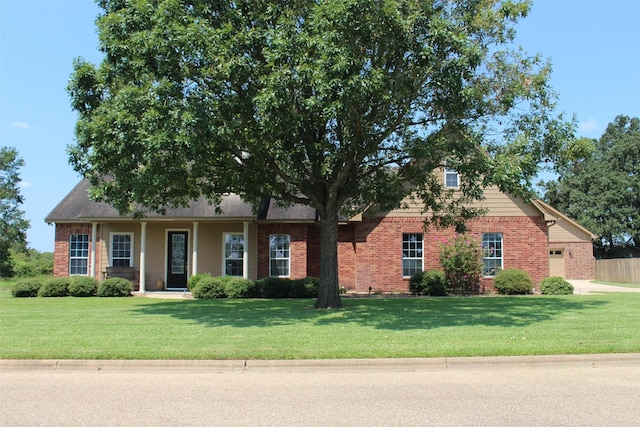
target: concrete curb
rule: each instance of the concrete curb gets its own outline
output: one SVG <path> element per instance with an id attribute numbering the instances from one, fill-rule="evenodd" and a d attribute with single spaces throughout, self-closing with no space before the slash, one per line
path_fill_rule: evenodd
<path id="1" fill-rule="evenodd" d="M 573 366 L 582 367 L 587 366 L 631 364 L 640 366 L 640 353 L 626 353 L 620 354 L 551 355 L 545 356 L 448 357 L 384 359 L 335 359 L 283 360 L 68 360 L 0 360 L 0 371 L 44 371 L 48 370 L 63 371 L 180 371 L 203 372 L 286 372 L 349 371 L 353 372 L 364 371 L 402 371 L 460 369 L 486 369 L 516 367 L 536 367 Z"/>

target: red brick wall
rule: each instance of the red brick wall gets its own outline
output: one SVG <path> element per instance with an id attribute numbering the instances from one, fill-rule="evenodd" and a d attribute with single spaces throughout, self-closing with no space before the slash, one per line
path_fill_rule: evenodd
<path id="1" fill-rule="evenodd" d="M 301 278 L 307 276 L 307 256 L 308 224 L 261 224 L 258 228 L 258 278 L 269 277 L 269 236 L 273 234 L 290 234 L 290 278 Z"/>
<path id="2" fill-rule="evenodd" d="M 552 247 L 564 247 L 565 273 L 565 279 L 588 280 L 593 280 L 595 277 L 595 259 L 593 256 L 593 246 L 591 242 L 554 242 Z"/>
<path id="3" fill-rule="evenodd" d="M 89 259 L 88 274 L 91 269 L 91 246 L 92 224 L 56 224 L 55 227 L 54 265 L 53 276 L 58 277 L 69 276 L 69 254 L 70 236 L 77 234 L 85 234 L 89 235 Z M 100 279 L 99 275 L 100 270 L 99 266 L 96 266 L 96 278 Z M 101 246 L 97 243 L 95 243 L 98 249 Z M 98 253 L 95 258 L 100 259 Z"/>
<path id="4" fill-rule="evenodd" d="M 402 278 L 402 233 L 424 233 L 424 269 L 440 269 L 438 250 L 438 243 L 445 239 L 450 239 L 455 235 L 452 229 L 443 230 L 431 229 L 427 232 L 423 232 L 423 222 L 421 218 L 385 218 L 369 219 L 351 226 L 354 230 L 352 238 L 347 232 L 347 226 L 342 229 L 339 246 L 339 262 L 340 284 L 352 290 L 366 293 L 370 286 L 373 291 L 394 292 L 406 292 L 408 288 L 408 278 Z M 548 275 L 548 253 L 546 224 L 540 218 L 518 217 L 484 217 L 469 222 L 470 232 L 480 237 L 484 232 L 499 232 L 503 234 L 504 268 L 515 267 L 527 271 L 536 283 Z M 485 291 L 492 288 L 492 279 L 485 279 L 483 283 Z"/>

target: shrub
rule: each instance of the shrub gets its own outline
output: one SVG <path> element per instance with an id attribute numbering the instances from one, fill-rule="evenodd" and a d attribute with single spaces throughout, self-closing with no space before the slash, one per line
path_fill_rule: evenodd
<path id="1" fill-rule="evenodd" d="M 98 285 L 98 281 L 94 278 L 85 276 L 75 276 L 71 279 L 71 283 L 69 285 L 69 295 L 76 297 L 84 297 L 95 296 L 97 292 Z"/>
<path id="2" fill-rule="evenodd" d="M 499 294 L 511 295 L 526 294 L 531 293 L 534 283 L 528 273 L 522 270 L 515 268 L 509 268 L 497 272 L 494 279 L 494 286 Z"/>
<path id="3" fill-rule="evenodd" d="M 226 283 L 228 278 L 222 277 L 204 277 L 198 280 L 191 291 L 194 298 L 205 299 L 227 298 L 226 289 Z"/>
<path id="4" fill-rule="evenodd" d="M 304 294 L 298 298 L 318 298 L 318 291 L 320 283 L 319 278 L 313 277 L 306 277 L 301 279 L 297 279 L 297 281 L 303 284 L 304 290 Z M 340 288 L 339 291 L 341 294 Z"/>
<path id="5" fill-rule="evenodd" d="M 466 293 L 479 291 L 483 264 L 482 259 L 481 245 L 479 239 L 467 234 L 457 234 L 453 241 L 444 240 L 440 245 L 440 263 L 443 268 L 448 286 L 454 291 Z"/>
<path id="6" fill-rule="evenodd" d="M 133 290 L 133 286 L 128 280 L 123 278 L 114 277 L 105 280 L 98 285 L 97 292 L 97 296 L 102 297 L 123 297 L 130 296 Z"/>
<path id="7" fill-rule="evenodd" d="M 206 278 L 210 278 L 213 276 L 209 273 L 200 273 L 190 277 L 187 284 L 188 289 L 192 292 L 197 285 L 202 279 Z"/>
<path id="8" fill-rule="evenodd" d="M 572 295 L 574 292 L 574 288 L 571 284 L 561 277 L 554 276 L 542 279 L 541 283 L 540 288 L 541 293 L 545 295 Z"/>
<path id="9" fill-rule="evenodd" d="M 37 294 L 42 297 L 64 297 L 69 295 L 69 285 L 72 280 L 68 277 L 56 277 L 58 278 L 53 278 L 44 283 L 40 288 Z"/>
<path id="10" fill-rule="evenodd" d="M 442 271 L 434 270 L 427 270 L 415 274 L 410 278 L 409 285 L 409 289 L 412 294 L 419 295 L 444 296 L 447 294 L 446 281 L 446 276 Z"/>
<path id="11" fill-rule="evenodd" d="M 247 279 L 234 277 L 228 277 L 224 284 L 225 289 L 225 293 L 228 298 L 251 298 L 260 297 L 259 292 L 255 281 Z"/>
<path id="12" fill-rule="evenodd" d="M 311 277 L 307 277 L 293 280 L 288 278 L 268 277 L 258 281 L 257 286 L 259 288 L 260 294 L 263 298 L 313 298 L 318 297 L 319 279 Z"/>
<path id="13" fill-rule="evenodd" d="M 20 280 L 14 284 L 11 290 L 13 297 L 36 297 L 38 294 L 38 292 L 42 285 L 42 282 L 37 279 L 31 278 Z"/>

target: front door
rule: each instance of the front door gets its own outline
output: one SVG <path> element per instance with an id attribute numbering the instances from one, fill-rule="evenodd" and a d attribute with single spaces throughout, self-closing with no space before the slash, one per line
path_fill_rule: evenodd
<path id="1" fill-rule="evenodd" d="M 168 231 L 167 260 L 167 288 L 187 288 L 188 247 L 188 231 Z"/>

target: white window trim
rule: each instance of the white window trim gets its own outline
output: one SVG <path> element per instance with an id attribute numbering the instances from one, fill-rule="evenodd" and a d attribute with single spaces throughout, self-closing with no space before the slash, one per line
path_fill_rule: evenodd
<path id="1" fill-rule="evenodd" d="M 487 234 L 500 234 L 501 252 L 501 257 L 485 257 L 483 252 L 482 258 L 483 266 L 483 278 L 494 278 L 497 271 L 492 275 L 488 275 L 484 274 L 484 263 L 485 259 L 496 260 L 500 260 L 500 269 L 505 269 L 504 260 L 504 232 L 487 232 L 482 234 L 481 247 L 481 251 L 484 251 L 484 247 L 482 246 L 484 243 L 484 236 Z"/>
<path id="2" fill-rule="evenodd" d="M 414 233 L 408 232 L 410 233 L 402 233 L 402 244 L 404 247 L 405 239 L 405 235 L 422 235 L 421 244 L 422 242 L 421 249 L 421 257 L 404 257 L 404 248 L 402 248 L 402 261 L 401 265 L 402 271 L 402 278 L 409 278 L 413 276 L 411 275 L 408 276 L 404 274 L 404 260 L 413 260 L 420 259 L 420 267 L 421 271 L 424 271 L 424 233 Z"/>
<path id="3" fill-rule="evenodd" d="M 135 254 L 134 247 L 134 232 L 110 232 L 109 245 L 109 265 L 113 267 L 113 242 L 114 236 L 119 235 L 129 235 L 131 243 L 130 252 L 129 263 L 129 267 L 134 267 L 134 258 Z"/>
<path id="4" fill-rule="evenodd" d="M 223 232 L 222 237 L 222 275 L 226 276 L 237 277 L 243 277 L 244 271 L 244 250 L 239 253 L 240 257 L 236 259 L 242 260 L 243 274 L 238 276 L 236 275 L 232 276 L 229 274 L 227 274 L 226 267 L 227 267 L 226 260 L 227 262 L 226 253 L 226 237 L 231 235 L 232 236 L 242 236 L 244 240 L 244 232 Z M 242 244 L 247 245 L 246 241 Z"/>
<path id="5" fill-rule="evenodd" d="M 291 234 L 270 234 L 269 237 L 269 277 L 276 277 L 287 278 L 291 277 Z M 287 236 L 289 249 L 288 251 L 289 255 L 288 257 L 274 258 L 271 257 L 271 241 L 273 236 Z M 273 275 L 271 267 L 272 267 L 272 260 L 287 260 L 288 262 L 287 275 Z"/>
<path id="6" fill-rule="evenodd" d="M 89 250 L 91 245 L 91 241 L 89 235 L 84 233 L 79 233 L 77 234 L 71 234 L 69 237 L 69 249 L 68 270 L 70 276 L 88 276 L 90 269 L 89 263 L 90 258 L 89 254 L 90 254 Z M 72 243 L 72 238 L 75 236 L 87 236 L 87 256 L 85 257 L 72 256 L 71 249 Z M 83 259 L 87 261 L 87 271 L 83 274 L 75 273 L 71 273 L 71 260 L 81 260 Z"/>
<path id="7" fill-rule="evenodd" d="M 459 188 L 460 186 L 460 177 L 459 172 L 458 172 L 454 169 L 446 167 L 444 169 L 444 184 L 445 188 Z M 447 185 L 447 177 L 448 175 L 452 175 L 455 174 L 456 178 L 456 185 L 454 186 Z"/>

